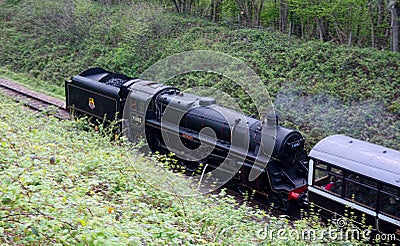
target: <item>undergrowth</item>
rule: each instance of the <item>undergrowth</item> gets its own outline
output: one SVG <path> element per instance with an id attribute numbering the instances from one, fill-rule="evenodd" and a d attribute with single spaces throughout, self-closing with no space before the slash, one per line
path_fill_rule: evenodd
<path id="1" fill-rule="evenodd" d="M 82 131 L 88 124 L 86 120 L 70 121 L 60 121 L 51 116 L 46 117 L 41 113 L 34 113 L 0 94 L 0 242 L 8 244 L 97 245 L 119 245 L 123 244 L 138 245 L 187 245 L 196 244 L 219 245 L 253 245 L 257 244 L 274 245 L 308 245 L 310 241 L 295 238 L 281 239 L 274 237 L 264 237 L 265 230 L 283 230 L 288 236 L 290 231 L 313 227 L 318 231 L 324 229 L 316 219 L 300 220 L 294 223 L 294 228 L 290 221 L 284 218 L 275 218 L 262 211 L 237 202 L 234 198 L 223 193 L 182 197 L 182 191 L 190 189 L 186 179 L 182 178 L 178 173 L 166 172 L 160 176 L 159 165 L 150 158 L 137 152 L 137 148 L 123 139 L 110 142 L 109 138 L 93 130 Z M 179 189 L 174 192 L 157 189 L 153 184 L 162 182 L 167 178 L 172 178 Z M 346 240 L 331 241 L 325 236 L 312 241 L 313 244 L 345 244 Z M 108 129 L 98 129 L 104 133 Z"/>
<path id="2" fill-rule="evenodd" d="M 102 5 L 101 1 L 71 0 L 60 2 L 45 0 L 35 0 L 14 1 L 8 0 L 1 3 L 0 14 L 0 29 L 1 76 L 12 72 L 22 73 L 35 81 L 46 81 L 45 83 L 35 82 L 33 86 L 46 90 L 42 85 L 52 84 L 48 89 L 58 94 L 62 94 L 64 81 L 88 68 L 98 66 L 112 71 L 137 77 L 150 66 L 161 59 L 180 52 L 195 50 L 211 50 L 225 53 L 241 60 L 250 66 L 262 79 L 275 103 L 283 125 L 296 128 L 306 135 L 308 149 L 323 137 L 337 133 L 342 133 L 364 140 L 394 148 L 399 150 L 400 136 L 398 124 L 400 120 L 400 54 L 372 49 L 362 49 L 315 41 L 305 42 L 277 33 L 266 30 L 250 29 L 234 29 L 191 17 L 172 14 L 154 4 L 142 1 L 125 1 L 110 5 Z M 165 82 L 184 89 L 199 85 L 214 86 L 234 96 L 245 113 L 256 114 L 255 107 L 251 102 L 248 95 L 227 79 L 207 74 L 198 73 L 185 75 Z M 321 119 L 321 111 L 325 117 Z M 371 110 L 367 105 L 373 105 Z"/>

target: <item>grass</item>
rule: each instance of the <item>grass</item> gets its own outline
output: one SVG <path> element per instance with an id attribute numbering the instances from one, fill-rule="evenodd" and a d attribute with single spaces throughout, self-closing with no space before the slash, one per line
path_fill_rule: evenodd
<path id="1" fill-rule="evenodd" d="M 4 68 L 0 68 L 0 77 L 4 79 L 11 80 L 11 81 L 19 83 L 32 90 L 34 90 L 48 95 L 57 98 L 61 99 L 65 99 L 65 91 L 64 87 L 35 78 L 26 74 L 18 73 L 13 72 Z"/>
<path id="2" fill-rule="evenodd" d="M 160 165 L 145 156 L 138 153 L 135 146 L 122 140 L 110 142 L 108 137 L 103 137 L 96 131 L 81 131 L 88 126 L 85 120 L 73 121 L 62 121 L 30 111 L 10 99 L 0 95 L 0 180 L 0 242 L 8 244 L 36 244 L 113 245 L 129 244 L 134 245 L 189 245 L 196 244 L 219 245 L 308 245 L 310 241 L 293 238 L 285 240 L 260 236 L 267 226 L 269 230 L 283 229 L 285 233 L 306 228 L 324 229 L 315 218 L 300 220 L 293 223 L 284 218 L 272 217 L 265 212 L 236 202 L 234 198 L 221 193 L 212 195 L 180 196 L 182 192 L 190 191 L 187 181 L 178 174 L 167 172 L 160 176 L 159 169 Z M 154 186 L 167 179 L 172 179 L 178 188 L 173 192 L 167 192 Z M 340 245 L 344 244 L 347 240 L 333 241 L 325 237 L 312 242 L 318 244 L 330 243 Z"/>

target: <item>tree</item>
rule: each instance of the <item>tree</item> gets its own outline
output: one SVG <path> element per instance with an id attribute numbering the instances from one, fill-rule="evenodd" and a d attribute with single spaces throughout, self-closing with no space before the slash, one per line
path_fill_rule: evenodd
<path id="1" fill-rule="evenodd" d="M 222 10 L 222 4 L 223 0 L 211 0 L 210 7 L 210 20 L 216 22 L 220 21 Z"/>
<path id="2" fill-rule="evenodd" d="M 239 20 L 243 25 L 251 27 L 260 27 L 261 25 L 261 13 L 263 9 L 265 0 L 235 0 L 237 6 L 239 10 L 240 14 Z"/>
<path id="3" fill-rule="evenodd" d="M 193 4 L 197 2 L 196 0 L 172 0 L 173 3 L 177 12 L 180 13 L 186 13 L 190 12 L 191 9 Z"/>
<path id="4" fill-rule="evenodd" d="M 279 30 L 284 33 L 288 32 L 287 31 L 288 21 L 288 4 L 286 0 L 280 0 L 279 9 L 280 16 L 279 21 Z M 289 31 L 290 33 L 290 30 Z"/>
<path id="5" fill-rule="evenodd" d="M 391 50 L 395 52 L 399 52 L 399 5 L 396 1 L 397 0 L 390 0 L 388 5 L 391 15 L 391 26 L 390 24 L 391 30 L 391 37 L 390 42 L 391 46 Z"/>
<path id="6" fill-rule="evenodd" d="M 360 47 L 371 46 L 380 49 L 389 49 L 399 52 L 399 32 L 400 0 L 171 0 L 154 0 L 152 1 L 168 2 L 170 7 L 174 7 L 178 13 L 193 14 L 207 17 L 214 22 L 219 22 L 222 18 L 249 27 L 267 27 L 266 25 L 289 35 L 293 34 L 307 40 L 314 39 L 333 42 L 339 44 L 356 45 Z M 120 0 L 97 0 L 101 1 L 122 1 Z"/>

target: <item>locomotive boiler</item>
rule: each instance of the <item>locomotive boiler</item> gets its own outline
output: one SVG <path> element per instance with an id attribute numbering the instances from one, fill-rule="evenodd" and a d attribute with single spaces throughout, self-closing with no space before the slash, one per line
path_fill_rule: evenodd
<path id="1" fill-rule="evenodd" d="M 203 97 L 181 91 L 177 88 L 141 79 L 134 79 L 123 75 L 110 72 L 100 68 L 91 68 L 74 77 L 65 83 L 67 108 L 79 114 L 89 115 L 94 118 L 111 120 L 122 119 L 123 129 L 130 140 L 134 141 L 140 138 L 145 138 L 150 149 L 164 154 L 174 152 L 180 164 L 184 165 L 188 172 L 192 172 L 198 168 L 198 163 L 206 163 L 210 170 L 220 169 L 231 174 L 232 179 L 237 186 L 251 189 L 264 195 L 271 204 L 284 210 L 288 210 L 293 206 L 303 205 L 307 203 L 306 191 L 307 187 L 308 161 L 307 155 L 304 149 L 304 139 L 298 131 L 280 126 L 276 114 L 269 114 L 266 119 L 260 120 L 247 116 L 235 111 L 218 105 L 215 99 L 210 97 Z"/>

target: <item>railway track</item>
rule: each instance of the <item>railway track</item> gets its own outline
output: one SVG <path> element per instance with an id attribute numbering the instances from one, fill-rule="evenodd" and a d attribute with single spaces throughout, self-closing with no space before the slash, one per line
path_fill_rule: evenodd
<path id="1" fill-rule="evenodd" d="M 0 92 L 12 98 L 17 101 L 22 103 L 33 110 L 38 111 L 45 112 L 56 117 L 60 119 L 69 119 L 70 117 L 69 113 L 66 109 L 65 101 L 58 99 L 54 98 L 45 94 L 33 91 L 22 85 L 0 78 Z"/>

